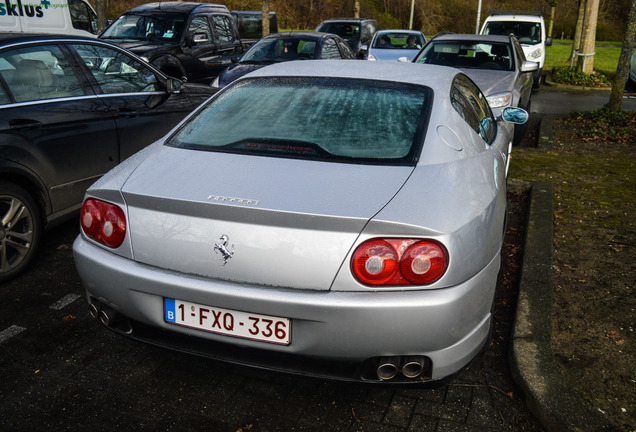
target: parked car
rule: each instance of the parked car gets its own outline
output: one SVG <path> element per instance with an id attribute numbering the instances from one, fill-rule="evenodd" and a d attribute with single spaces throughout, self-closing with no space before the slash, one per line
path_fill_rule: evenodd
<path id="1" fill-rule="evenodd" d="M 0 282 L 13 278 L 26 267 L 36 251 L 44 228 L 77 214 L 87 187 L 98 178 L 126 158 L 165 134 L 198 105 L 216 91 L 207 86 L 188 84 L 168 78 L 135 56 L 114 45 L 92 38 L 57 36 L 31 36 L 0 34 Z"/>
<path id="2" fill-rule="evenodd" d="M 414 58 L 426 42 L 425 36 L 421 31 L 409 30 L 381 30 L 376 32 L 373 38 L 367 55 L 367 59 L 373 61 L 397 61 L 401 57 L 408 57 L 410 60 Z"/>
<path id="3" fill-rule="evenodd" d="M 175 1 L 149 3 L 131 9 L 115 20 L 99 37 L 113 42 L 137 54 L 167 75 L 178 78 L 185 78 L 189 81 L 208 84 L 226 67 L 243 55 L 244 51 L 235 20 L 226 6 L 215 4 Z"/>
<path id="4" fill-rule="evenodd" d="M 343 38 L 348 44 L 358 59 L 364 59 L 368 50 L 368 46 L 378 28 L 376 20 L 369 18 L 332 18 L 322 22 L 314 31 L 318 32 L 333 33 Z"/>
<path id="5" fill-rule="evenodd" d="M 461 70 L 471 78 L 485 94 L 491 108 L 498 114 L 506 107 L 519 107 L 529 111 L 531 103 L 531 96 L 533 85 L 533 74 L 538 68 L 538 63 L 526 61 L 523 51 L 516 38 L 509 36 L 489 36 L 469 34 L 445 34 L 433 38 L 414 59 L 415 63 L 431 64 L 455 67 Z M 515 144 L 519 143 L 525 134 L 526 130 L 526 124 L 515 126 Z"/>
<path id="6" fill-rule="evenodd" d="M 507 36 L 514 35 L 519 41 L 527 59 L 538 63 L 540 67 L 534 72 L 533 79 L 533 86 L 536 88 L 540 87 L 542 71 L 545 63 L 546 48 L 552 45 L 552 38 L 548 36 L 545 27 L 545 22 L 540 11 L 526 11 L 522 12 L 514 11 L 491 11 L 481 28 L 480 34 L 487 35 L 500 35 Z"/>
<path id="7" fill-rule="evenodd" d="M 236 63 L 226 69 L 213 81 L 212 86 L 217 87 L 222 87 L 254 70 L 274 63 L 297 60 L 336 59 L 355 59 L 355 56 L 345 41 L 335 34 L 312 32 L 295 32 L 273 34 L 263 38 L 250 48 L 246 54 Z"/>
<path id="8" fill-rule="evenodd" d="M 110 172 L 88 190 L 81 214 L 81 232 L 73 246 L 76 267 L 86 288 L 91 314 L 120 334 L 167 347 L 259 367 L 337 379 L 415 383 L 440 379 L 463 368 L 488 342 L 506 213 L 506 175 L 512 131 L 509 123 L 494 116 L 483 94 L 465 74 L 452 68 L 401 63 L 316 60 L 311 62 L 287 62 L 264 67 L 227 86 L 165 137 Z M 506 108 L 503 119 L 528 116 L 522 109 Z"/>
<path id="9" fill-rule="evenodd" d="M 0 4 L 0 33 L 10 32 L 15 33 L 56 34 L 63 34 L 96 37 L 98 33 L 98 23 L 96 13 L 88 1 L 84 0 L 49 0 L 35 3 L 23 2 L 18 0 L 13 4 L 9 1 Z"/>

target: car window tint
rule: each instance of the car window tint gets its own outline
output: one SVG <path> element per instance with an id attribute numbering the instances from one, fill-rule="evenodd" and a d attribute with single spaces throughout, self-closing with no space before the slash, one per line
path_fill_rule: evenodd
<path id="1" fill-rule="evenodd" d="M 339 50 L 336 43 L 333 39 L 326 39 L 323 43 L 322 50 L 322 54 L 321 59 L 338 59 L 342 58 Z"/>
<path id="2" fill-rule="evenodd" d="M 471 127 L 477 133 L 487 142 L 490 143 L 494 140 L 496 133 L 496 125 L 487 101 L 485 97 L 475 84 L 463 75 L 458 75 L 455 80 L 451 89 L 451 102 L 454 108 Z"/>
<path id="3" fill-rule="evenodd" d="M 204 34 L 211 43 L 212 39 L 212 34 L 207 18 L 203 16 L 198 16 L 193 18 L 188 28 L 189 35 L 192 37 L 196 34 Z"/>
<path id="4" fill-rule="evenodd" d="M 298 58 L 309 59 L 314 59 L 316 56 L 315 51 L 316 53 L 316 47 L 317 45 L 316 41 L 310 40 L 300 40 L 298 46 Z"/>
<path id="5" fill-rule="evenodd" d="M 4 105 L 10 103 L 10 99 L 4 88 L 1 85 L 0 88 L 0 105 Z"/>
<path id="6" fill-rule="evenodd" d="M 107 94 L 158 91 L 161 87 L 154 72 L 140 62 L 119 51 L 107 47 L 87 44 L 78 44 L 73 46 L 97 82 L 103 92 Z"/>
<path id="7" fill-rule="evenodd" d="M 20 102 L 49 99 L 84 95 L 84 91 L 69 63 L 57 45 L 40 46 L 16 49 L 0 54 L 1 67 L 0 72 L 16 102 Z"/>
<path id="8" fill-rule="evenodd" d="M 169 140 L 169 145 L 198 149 L 242 153 L 268 154 L 274 156 L 346 160 L 401 164 L 413 164 L 422 142 L 422 127 L 426 124 L 431 98 L 429 88 L 420 86 L 365 80 L 323 78 L 282 78 L 278 79 L 248 79 L 226 91 L 213 101 Z"/>
<path id="9" fill-rule="evenodd" d="M 212 17 L 214 22 L 216 32 L 219 42 L 232 42 L 234 39 L 234 34 L 232 30 L 231 19 L 225 16 L 216 15 Z"/>

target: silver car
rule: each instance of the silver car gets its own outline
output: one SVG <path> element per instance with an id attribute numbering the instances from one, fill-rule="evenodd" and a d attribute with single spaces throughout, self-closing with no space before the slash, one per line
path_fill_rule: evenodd
<path id="1" fill-rule="evenodd" d="M 415 57 L 426 42 L 425 36 L 421 31 L 411 30 L 382 30 L 377 32 L 374 36 L 367 53 L 367 60 L 376 61 L 397 61 L 402 57 L 408 57 L 409 61 Z"/>
<path id="2" fill-rule="evenodd" d="M 441 65 L 458 68 L 468 75 L 485 94 L 490 105 L 497 116 L 504 107 L 519 107 L 529 111 L 531 103 L 531 96 L 533 85 L 533 74 L 538 68 L 538 63 L 526 61 L 522 48 L 516 38 L 509 36 L 462 34 L 445 34 L 431 39 L 418 55 L 414 58 L 413 62 L 417 63 Z M 515 132 L 515 144 L 519 143 L 525 133 L 525 126 L 518 126 Z"/>
<path id="3" fill-rule="evenodd" d="M 488 341 L 506 212 L 506 177 L 512 133 L 510 124 L 493 115 L 482 93 L 468 77 L 456 69 L 432 66 L 422 75 L 422 65 L 319 60 L 276 64 L 248 74 L 224 88 L 164 138 L 117 166 L 88 190 L 80 215 L 81 231 L 73 246 L 76 265 L 86 289 L 91 314 L 119 333 L 150 343 L 242 364 L 333 379 L 416 383 L 439 379 L 462 369 Z M 502 116 L 522 122 L 526 111 L 510 108 Z"/>

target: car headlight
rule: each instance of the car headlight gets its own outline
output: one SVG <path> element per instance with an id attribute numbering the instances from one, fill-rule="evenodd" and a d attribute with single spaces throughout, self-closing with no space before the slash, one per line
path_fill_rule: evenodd
<path id="1" fill-rule="evenodd" d="M 529 60 L 533 60 L 541 58 L 542 52 L 541 48 L 539 48 L 535 50 L 528 55 L 527 54 L 527 59 Z"/>
<path id="2" fill-rule="evenodd" d="M 504 92 L 506 93 L 501 93 L 489 96 L 486 98 L 491 108 L 498 108 L 505 107 L 510 105 L 512 100 L 512 96 L 510 92 Z"/>

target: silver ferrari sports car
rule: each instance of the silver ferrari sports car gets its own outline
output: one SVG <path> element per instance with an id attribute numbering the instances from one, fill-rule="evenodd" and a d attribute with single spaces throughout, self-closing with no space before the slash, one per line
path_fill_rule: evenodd
<path id="1" fill-rule="evenodd" d="M 506 212 L 506 176 L 514 122 L 524 122 L 526 111 L 509 107 L 496 119 L 480 89 L 460 70 L 433 65 L 316 60 L 311 62 L 286 62 L 255 71 L 229 85 L 198 108 L 165 137 L 123 162 L 88 189 L 80 215 L 81 232 L 73 246 L 75 261 L 86 290 L 91 314 L 112 329 L 132 338 L 178 350 L 257 367 L 340 380 L 403 383 L 437 380 L 463 369 L 488 341 Z"/>

